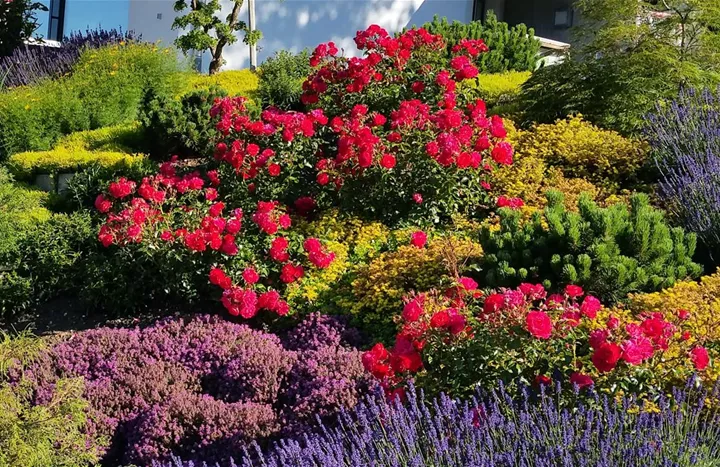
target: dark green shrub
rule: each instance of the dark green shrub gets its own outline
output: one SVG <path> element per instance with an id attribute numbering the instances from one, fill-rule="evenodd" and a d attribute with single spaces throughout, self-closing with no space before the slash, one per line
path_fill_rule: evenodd
<path id="1" fill-rule="evenodd" d="M 608 0 L 578 0 L 573 3 L 583 20 L 582 26 L 576 29 L 576 44 L 563 64 L 540 69 L 525 83 L 521 107 L 525 114 L 525 123 L 549 123 L 573 113 L 581 113 L 591 123 L 626 134 L 636 133 L 642 128 L 644 115 L 654 110 L 659 101 L 674 99 L 681 88 L 694 87 L 714 87 L 720 84 L 720 11 L 717 0 L 697 0 L 690 2 L 683 0 L 646 1 Z M 637 21 L 638 18 L 652 18 L 652 21 Z"/>
<path id="2" fill-rule="evenodd" d="M 145 133 L 146 142 L 151 158 L 161 160 L 166 159 L 173 155 L 177 155 L 183 158 L 212 155 L 217 133 L 209 113 L 215 99 L 228 95 L 223 89 L 217 86 L 211 86 L 208 90 L 202 89 L 185 94 L 178 100 L 171 97 L 150 93 L 146 95 L 140 119 Z"/>
<path id="3" fill-rule="evenodd" d="M 457 21 L 450 24 L 445 16 L 441 19 L 435 15 L 433 21 L 421 26 L 433 34 L 440 34 L 446 39 L 448 51 L 462 39 L 483 39 L 490 50 L 486 53 L 482 54 L 477 62 L 480 72 L 489 73 L 497 73 L 509 71 L 533 71 L 536 67 L 541 43 L 535 38 L 533 29 L 521 24 L 511 27 L 506 23 L 498 21 L 494 13 L 489 12 L 484 23 L 476 20 L 467 24 Z"/>
<path id="4" fill-rule="evenodd" d="M 32 383 L 23 376 L 16 378 L 25 368 L 36 360 L 45 347 L 44 341 L 24 334 L 13 338 L 0 330 L 0 467 L 44 467 L 48 466 L 83 467 L 97 463 L 99 459 L 99 447 L 107 443 L 96 437 L 89 438 L 86 432 L 89 404 L 83 397 L 84 386 L 81 378 L 61 378 L 56 384 L 49 399 L 37 405 Z M 10 372 L 14 375 L 11 382 L 9 376 Z"/>
<path id="5" fill-rule="evenodd" d="M 682 228 L 668 226 L 662 212 L 650 206 L 647 195 L 641 194 L 630 196 L 630 209 L 623 203 L 600 209 L 585 193 L 579 200 L 577 213 L 565 209 L 561 192 L 551 191 L 547 193 L 548 205 L 542 212 L 536 212 L 530 221 L 522 221 L 520 212 L 507 209 L 500 209 L 500 228 L 483 227 L 481 241 L 485 254 L 481 262 L 485 275 L 482 283 L 488 287 L 503 286 L 514 287 L 523 282 L 541 282 L 549 289 L 556 289 L 567 284 L 576 284 L 608 304 L 624 299 L 629 292 L 652 292 L 671 286 L 678 280 L 697 277 L 702 274 L 702 267 L 692 261 L 696 243 L 696 235 L 684 233 Z"/>
<path id="6" fill-rule="evenodd" d="M 634 133 L 642 126 L 644 115 L 653 108 L 656 103 L 666 97 L 674 96 L 679 86 L 664 79 L 665 72 L 656 74 L 654 69 L 650 71 L 634 65 L 623 58 L 615 60 L 605 59 L 599 60 L 577 61 L 568 58 L 563 63 L 538 69 L 523 85 L 518 101 L 522 117 L 519 123 L 526 126 L 536 123 L 550 123 L 574 114 L 582 114 L 586 120 L 603 128 L 615 130 L 626 135 Z M 669 67 L 666 72 L 671 73 Z"/>
<path id="7" fill-rule="evenodd" d="M 259 71 L 259 94 L 263 107 L 274 106 L 286 110 L 298 110 L 302 108 L 300 100 L 302 92 L 302 83 L 309 76 L 311 69 L 309 62 L 309 53 L 305 50 L 297 54 L 284 50 L 277 52 L 262 64 Z"/>
<path id="8" fill-rule="evenodd" d="M 18 238 L 14 247 L 6 256 L 3 267 L 0 271 L 0 318 L 8 322 L 19 312 L 29 308 L 33 305 L 56 297 L 64 293 L 76 291 L 86 279 L 84 259 L 97 245 L 96 232 L 89 215 L 82 213 L 75 213 L 70 215 L 56 214 L 45 221 L 36 223 L 27 227 Z"/>

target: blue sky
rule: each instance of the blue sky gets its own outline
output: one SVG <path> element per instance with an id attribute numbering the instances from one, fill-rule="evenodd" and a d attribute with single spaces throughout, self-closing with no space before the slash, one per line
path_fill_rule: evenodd
<path id="1" fill-rule="evenodd" d="M 109 29 L 122 27 L 124 31 L 127 29 L 128 11 L 129 4 L 128 0 L 66 0 L 66 14 L 65 33 L 66 35 L 73 31 L 83 31 L 88 28 L 93 29 L 100 27 L 104 29 Z M 37 32 L 40 35 L 47 36 L 47 24 L 48 13 L 41 13 L 37 16 L 42 24 Z M 43 0 L 41 2 L 49 7 L 50 0 Z"/>

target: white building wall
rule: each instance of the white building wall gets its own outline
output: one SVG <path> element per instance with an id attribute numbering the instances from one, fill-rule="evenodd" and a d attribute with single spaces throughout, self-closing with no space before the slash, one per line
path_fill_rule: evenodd
<path id="1" fill-rule="evenodd" d="M 275 52 L 282 49 L 297 52 L 305 48 L 313 48 L 319 43 L 333 41 L 349 56 L 358 55 L 353 40 L 356 32 L 373 24 L 378 24 L 393 33 L 413 25 L 419 25 L 431 20 L 434 15 L 445 16 L 450 20 L 468 21 L 472 19 L 473 0 L 256 0 L 256 10 L 257 28 L 263 32 L 263 38 L 258 44 L 258 58 L 260 63 Z M 151 41 L 160 40 L 170 44 L 178 34 L 170 29 L 176 13 L 172 10 L 174 0 L 131 0 L 128 29 L 142 34 L 143 39 Z M 237 43 L 226 48 L 223 55 L 227 62 L 225 69 L 241 69 L 249 66 L 249 50 L 240 37 Z M 230 13 L 233 4 L 232 0 L 221 0 L 223 17 Z M 247 0 L 239 16 L 247 21 Z M 204 68 L 208 68 L 209 58 L 206 52 L 203 62 Z M 157 13 L 162 13 L 162 20 L 156 20 Z"/>
<path id="2" fill-rule="evenodd" d="M 149 42 L 154 42 L 159 41 L 167 45 L 172 45 L 174 40 L 178 35 L 178 31 L 172 30 L 172 25 L 175 18 L 178 14 L 174 10 L 174 0 L 130 0 L 128 12 L 128 30 L 142 35 L 143 40 Z"/>

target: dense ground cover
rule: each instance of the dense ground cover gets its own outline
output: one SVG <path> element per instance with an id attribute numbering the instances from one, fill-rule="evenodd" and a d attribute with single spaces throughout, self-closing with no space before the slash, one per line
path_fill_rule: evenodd
<path id="1" fill-rule="evenodd" d="M 547 72 L 531 73 L 537 44 L 532 35 L 492 19 L 484 26 L 436 22 L 392 36 L 376 25 L 356 34 L 362 57 L 345 58 L 331 41 L 301 54 L 278 53 L 256 73 L 244 70 L 205 77 L 183 70 L 172 52 L 130 39 L 81 50 L 61 78 L 51 69 L 35 84 L 0 92 L 0 108 L 7 129 L 0 178 L 0 320 L 8 329 L 30 319 L 61 318 L 71 310 L 105 326 L 37 338 L 3 334 L 0 353 L 0 465 L 233 465 L 342 465 L 637 465 L 693 465 L 717 458 L 715 400 L 718 350 L 718 275 L 711 251 L 716 240 L 712 174 L 717 98 L 711 91 L 686 91 L 673 103 L 659 102 L 643 134 L 630 137 L 601 126 L 607 119 L 562 114 L 560 120 L 517 126 L 505 113 L 527 124 L 522 82 L 535 86 Z M 37 175 L 76 174 L 62 193 L 44 193 L 31 186 Z M 81 123 L 45 127 L 36 110 Z M 68 93 L 68 106 L 52 106 L 54 88 Z M 98 82 L 90 97 L 76 91 L 90 79 Z M 82 103 L 91 98 L 109 106 L 94 110 Z M 693 206 L 703 206 L 704 219 L 688 216 Z M 112 82 L 118 76 L 128 85 L 122 93 Z"/>

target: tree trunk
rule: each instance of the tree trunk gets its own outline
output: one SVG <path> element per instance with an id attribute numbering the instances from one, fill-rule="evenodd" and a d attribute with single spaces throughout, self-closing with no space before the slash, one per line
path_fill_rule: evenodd
<path id="1" fill-rule="evenodd" d="M 220 69 L 222 65 L 222 58 L 216 58 L 214 56 L 210 63 L 209 68 L 209 75 L 213 75 L 220 71 Z"/>

